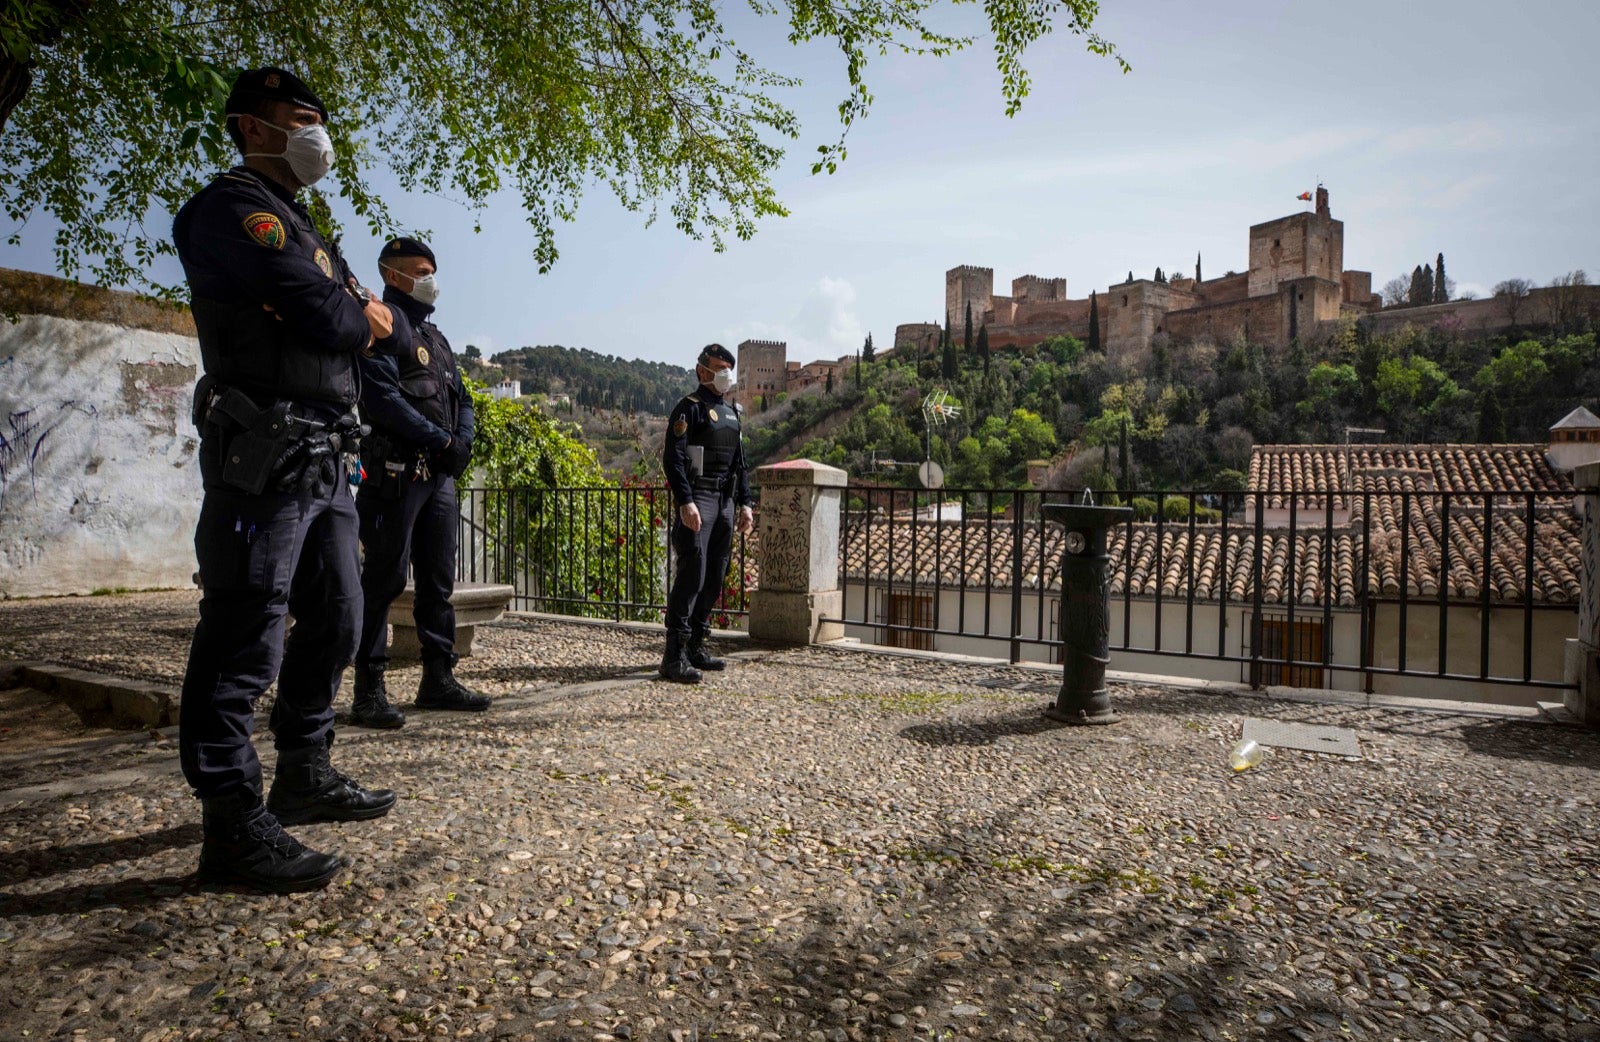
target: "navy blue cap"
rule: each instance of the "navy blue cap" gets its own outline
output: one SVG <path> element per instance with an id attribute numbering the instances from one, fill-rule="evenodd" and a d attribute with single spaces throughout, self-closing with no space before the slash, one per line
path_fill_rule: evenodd
<path id="1" fill-rule="evenodd" d="M 242 72 L 235 81 L 225 104 L 225 115 L 249 114 L 253 116 L 260 101 L 282 101 L 313 109 L 319 113 L 325 123 L 329 117 L 323 103 L 300 78 L 283 69 L 268 67 Z"/>
<path id="2" fill-rule="evenodd" d="M 712 343 L 704 347 L 700 353 L 696 363 L 703 365 L 710 359 L 715 358 L 725 361 L 731 366 L 736 365 L 736 358 L 728 349 L 719 344 Z"/>
<path id="3" fill-rule="evenodd" d="M 379 256 L 380 262 L 403 257 L 423 257 L 437 268 L 435 255 L 428 245 L 420 240 L 408 237 L 398 237 L 388 241 L 381 250 Z"/>

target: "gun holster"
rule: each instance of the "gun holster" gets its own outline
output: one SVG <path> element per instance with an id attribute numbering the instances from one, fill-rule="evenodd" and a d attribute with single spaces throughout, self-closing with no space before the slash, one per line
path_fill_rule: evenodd
<path id="1" fill-rule="evenodd" d="M 224 454 L 222 478 L 227 484 L 252 495 L 261 493 L 273 477 L 287 468 L 303 447 L 296 429 L 305 424 L 293 416 L 289 402 L 277 402 L 267 409 L 257 409 L 254 420 L 230 437 Z M 219 411 L 236 421 L 240 415 L 229 410 L 230 396 L 234 395 L 248 403 L 248 399 L 238 391 L 225 393 L 212 410 L 213 416 Z"/>

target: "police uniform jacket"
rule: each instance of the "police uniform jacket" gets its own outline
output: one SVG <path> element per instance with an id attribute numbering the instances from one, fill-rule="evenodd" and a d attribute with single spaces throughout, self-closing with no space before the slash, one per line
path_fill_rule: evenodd
<path id="1" fill-rule="evenodd" d="M 740 409 L 711 388 L 702 385 L 678 403 L 669 417 L 663 460 L 664 472 L 678 506 L 694 503 L 694 491 L 711 489 L 731 493 L 737 506 L 746 506 L 750 500 L 748 477 L 740 434 Z M 697 455 L 704 461 L 697 475 L 690 461 Z"/>
<path id="2" fill-rule="evenodd" d="M 356 356 L 368 347 L 372 334 L 362 306 L 345 288 L 351 273 L 335 245 L 319 235 L 307 211 L 289 189 L 256 170 L 240 165 L 214 179 L 178 211 L 173 228 L 174 243 L 192 292 L 192 302 L 205 372 L 222 383 L 245 392 L 263 406 L 285 399 L 297 403 L 310 418 L 332 419 L 349 410 L 359 396 Z M 394 308 L 395 335 L 372 346 L 391 351 L 406 335 L 403 318 Z"/>
<path id="3" fill-rule="evenodd" d="M 393 355 L 374 355 L 361 358 L 363 419 L 390 444 L 389 458 L 415 458 L 417 454 L 432 455 L 453 441 L 469 447 L 474 437 L 475 415 L 447 338 L 428 318 L 434 309 L 387 285 L 384 292 L 384 301 L 404 312 L 407 320 L 406 340 Z"/>

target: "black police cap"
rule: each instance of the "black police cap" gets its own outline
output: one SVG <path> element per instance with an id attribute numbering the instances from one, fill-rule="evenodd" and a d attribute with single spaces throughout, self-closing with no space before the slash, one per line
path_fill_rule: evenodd
<path id="1" fill-rule="evenodd" d="M 736 365 L 736 359 L 732 352 L 721 345 L 713 343 L 703 348 L 698 358 L 698 364 L 704 365 L 708 361 L 714 358 L 724 361 L 731 366 Z"/>
<path id="2" fill-rule="evenodd" d="M 268 67 L 242 72 L 235 81 L 225 104 L 225 115 L 254 114 L 261 101 L 282 101 L 313 109 L 319 113 L 325 123 L 329 117 L 325 106 L 304 82 L 292 73 L 279 68 Z"/>
<path id="3" fill-rule="evenodd" d="M 380 252 L 379 257 L 380 262 L 403 257 L 420 257 L 437 267 L 435 255 L 428 245 L 420 240 L 408 237 L 397 237 L 387 242 Z"/>

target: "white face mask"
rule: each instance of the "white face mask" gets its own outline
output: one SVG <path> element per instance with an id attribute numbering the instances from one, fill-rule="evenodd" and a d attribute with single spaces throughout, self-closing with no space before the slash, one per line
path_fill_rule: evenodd
<path id="1" fill-rule="evenodd" d="M 332 164 L 334 155 L 331 139 L 326 128 L 319 123 L 290 130 L 275 125 L 255 117 L 263 124 L 286 134 L 285 150 L 281 153 L 246 153 L 244 158 L 257 157 L 282 158 L 287 161 L 294 175 L 302 186 L 309 187 L 326 175 Z"/>
<path id="2" fill-rule="evenodd" d="M 438 300 L 440 289 L 435 272 L 424 276 L 411 276 L 389 265 L 381 265 L 386 269 L 395 274 L 411 280 L 413 284 L 412 288 L 408 293 L 412 298 L 422 304 L 431 306 Z"/>
<path id="3" fill-rule="evenodd" d="M 719 394 L 725 394 L 736 384 L 733 372 L 731 368 L 716 371 L 713 376 L 712 385 Z"/>

